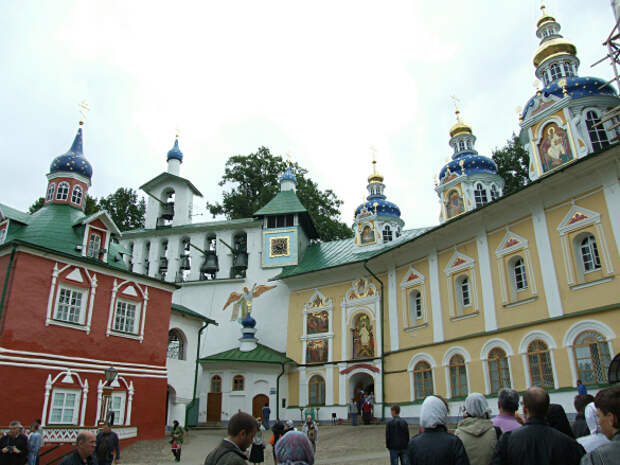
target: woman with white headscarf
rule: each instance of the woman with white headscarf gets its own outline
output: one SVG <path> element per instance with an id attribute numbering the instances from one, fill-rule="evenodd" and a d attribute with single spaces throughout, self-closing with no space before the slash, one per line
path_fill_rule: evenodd
<path id="1" fill-rule="evenodd" d="M 409 465 L 470 465 L 469 461 L 462 442 L 458 437 L 447 432 L 448 408 L 447 403 L 441 398 L 437 396 L 428 396 L 422 404 L 420 416 L 420 425 L 425 431 L 411 439 L 408 446 L 407 453 L 409 460 Z"/>
<path id="2" fill-rule="evenodd" d="M 459 423 L 455 433 L 462 441 L 468 456 L 471 465 L 487 465 L 490 463 L 498 437 L 495 427 L 489 417 L 490 410 L 486 399 L 481 393 L 472 393 L 466 398 L 464 407 L 465 409 L 464 419 Z"/>
<path id="3" fill-rule="evenodd" d="M 598 424 L 595 403 L 591 402 L 585 406 L 584 414 L 588 428 L 590 432 L 590 435 L 579 437 L 577 440 L 584 448 L 588 453 L 602 445 L 610 442 L 608 438 L 601 432 Z"/>

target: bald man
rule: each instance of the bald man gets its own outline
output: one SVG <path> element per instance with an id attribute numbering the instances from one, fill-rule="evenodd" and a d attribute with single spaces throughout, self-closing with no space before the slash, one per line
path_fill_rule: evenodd
<path id="1" fill-rule="evenodd" d="M 98 461 L 94 453 L 96 445 L 96 437 L 94 433 L 88 431 L 84 431 L 77 436 L 76 443 L 76 448 L 74 452 L 63 459 L 60 465 L 98 465 Z"/>
<path id="2" fill-rule="evenodd" d="M 491 464 L 496 465 L 578 465 L 585 452 L 582 446 L 573 439 L 548 425 L 545 418 L 549 410 L 550 401 L 548 393 L 540 387 L 531 387 L 523 394 L 523 410 L 526 421 L 524 426 L 513 431 L 504 433 L 496 446 Z"/>

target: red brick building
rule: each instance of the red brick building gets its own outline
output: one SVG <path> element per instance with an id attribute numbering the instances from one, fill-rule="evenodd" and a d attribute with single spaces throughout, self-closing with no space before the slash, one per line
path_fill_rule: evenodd
<path id="1" fill-rule="evenodd" d="M 113 383 L 108 409 L 114 412 L 115 429 L 122 440 L 157 439 L 164 436 L 167 381 L 166 357 L 172 293 L 176 285 L 128 271 L 126 253 L 117 241 L 120 231 L 106 212 L 85 216 L 84 206 L 93 171 L 82 150 L 82 128 L 79 128 L 71 149 L 51 162 L 44 206 L 33 214 L 24 213 L 0 204 L 0 403 L 0 427 L 6 427 L 11 420 L 18 420 L 27 425 L 39 417 L 45 427 L 45 441 L 49 444 L 73 441 L 81 429 L 95 429 L 103 416 L 106 402 L 104 370 L 112 366 L 119 372 Z"/>

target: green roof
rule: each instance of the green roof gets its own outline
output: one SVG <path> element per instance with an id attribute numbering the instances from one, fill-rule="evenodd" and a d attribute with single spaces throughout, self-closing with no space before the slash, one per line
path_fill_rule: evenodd
<path id="1" fill-rule="evenodd" d="M 253 350 L 249 352 L 243 352 L 236 348 L 216 354 L 201 358 L 200 362 L 234 362 L 257 363 L 284 364 L 282 363 L 295 363 L 292 359 L 288 358 L 285 353 L 277 351 L 261 344 L 257 344 L 257 347 Z"/>
<path id="2" fill-rule="evenodd" d="M 307 211 L 293 190 L 284 190 L 286 191 L 281 191 L 264 206 L 253 214 L 256 216 L 275 215 L 281 214 L 300 213 L 307 212 Z"/>
<path id="3" fill-rule="evenodd" d="M 29 214 L 0 203 L 0 216 L 4 216 L 12 220 L 17 221 L 24 224 L 28 224 L 30 216 Z"/>
<path id="4" fill-rule="evenodd" d="M 284 268 L 280 274 L 270 280 L 277 280 L 299 275 L 349 264 L 357 263 L 365 261 L 385 251 L 411 239 L 427 231 L 430 228 L 419 228 L 403 231 L 401 238 L 397 241 L 390 242 L 382 247 L 364 251 L 354 244 L 354 238 L 311 244 L 306 249 L 303 259 L 298 265 Z"/>
<path id="5" fill-rule="evenodd" d="M 171 311 L 201 320 L 209 324 L 218 325 L 218 323 L 214 320 L 202 315 L 199 313 L 192 310 L 185 306 L 173 303 L 171 306 Z"/>
<path id="6" fill-rule="evenodd" d="M 145 192 L 150 188 L 158 184 L 162 181 L 166 179 L 170 179 L 176 181 L 186 184 L 192 191 L 196 195 L 202 197 L 201 193 L 189 180 L 184 178 L 167 172 L 163 172 L 140 187 L 140 189 L 144 190 Z"/>

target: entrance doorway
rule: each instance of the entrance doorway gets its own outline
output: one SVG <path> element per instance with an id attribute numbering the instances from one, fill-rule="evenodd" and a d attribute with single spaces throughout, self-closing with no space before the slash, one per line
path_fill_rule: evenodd
<path id="1" fill-rule="evenodd" d="M 207 423 L 217 423 L 221 421 L 222 399 L 222 391 L 221 393 L 222 380 L 219 375 L 216 375 L 211 378 L 210 391 L 207 395 Z"/>
<path id="2" fill-rule="evenodd" d="M 254 418 L 261 417 L 262 419 L 262 410 L 264 406 L 269 404 L 269 397 L 263 394 L 258 394 L 253 398 L 252 403 L 252 413 Z"/>
<path id="3" fill-rule="evenodd" d="M 372 394 L 374 397 L 374 381 L 373 377 L 365 373 L 357 373 L 349 378 L 349 399 L 353 398 L 358 408 L 358 414 L 361 414 L 361 410 L 360 399 L 364 393 L 367 396 Z"/>

